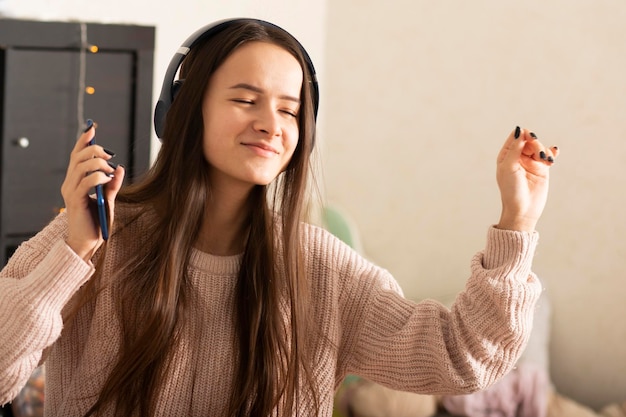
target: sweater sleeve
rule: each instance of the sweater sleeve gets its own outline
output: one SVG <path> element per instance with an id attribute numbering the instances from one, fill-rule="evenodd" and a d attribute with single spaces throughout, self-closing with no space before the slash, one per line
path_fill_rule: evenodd
<path id="1" fill-rule="evenodd" d="M 65 224 L 63 214 L 34 237 L 20 246 L 0 273 L 0 404 L 4 404 L 15 398 L 41 360 L 43 351 L 57 340 L 63 327 L 61 312 L 72 296 L 94 272 L 93 265 L 85 262 L 72 251 L 65 243 L 64 236 Z"/>
<path id="2" fill-rule="evenodd" d="M 390 290 L 387 281 L 394 279 L 384 270 L 358 279 L 358 284 L 348 292 L 346 304 L 352 310 L 341 327 L 354 334 L 346 346 L 350 351 L 347 355 L 346 372 L 356 374 L 395 389 L 425 394 L 459 394 L 472 392 L 486 388 L 508 372 L 514 366 L 530 335 L 535 304 L 541 292 L 540 282 L 530 269 L 538 238 L 538 234 L 499 230 L 493 227 L 489 229 L 486 249 L 474 256 L 471 265 L 471 276 L 450 309 L 433 300 L 425 300 L 418 303 L 404 298 L 396 291 Z"/>

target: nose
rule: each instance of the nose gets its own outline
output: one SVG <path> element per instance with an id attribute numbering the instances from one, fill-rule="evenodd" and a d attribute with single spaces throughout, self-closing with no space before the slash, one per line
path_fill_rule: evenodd
<path id="1" fill-rule="evenodd" d="M 270 106 L 262 106 L 264 107 L 259 109 L 256 120 L 254 122 L 253 126 L 256 131 L 262 132 L 266 134 L 271 137 L 278 136 L 282 135 L 282 127 L 280 118 L 278 112 L 273 110 Z"/>

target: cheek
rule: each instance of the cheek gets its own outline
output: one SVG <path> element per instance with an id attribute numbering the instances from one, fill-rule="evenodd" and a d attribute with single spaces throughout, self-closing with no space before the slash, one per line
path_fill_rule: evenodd
<path id="1" fill-rule="evenodd" d="M 204 133 L 203 131 L 202 147 L 204 158 L 208 161 L 206 162 L 212 163 L 212 159 L 218 158 L 223 151 L 223 144 L 217 139 L 222 136 L 220 136 L 220 132 L 215 130 L 214 128 L 210 128 L 205 126 Z"/>

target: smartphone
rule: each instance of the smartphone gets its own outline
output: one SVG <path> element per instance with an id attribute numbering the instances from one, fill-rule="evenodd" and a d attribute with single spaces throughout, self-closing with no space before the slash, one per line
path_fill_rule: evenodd
<path id="1" fill-rule="evenodd" d="M 98 216 L 99 223 L 102 234 L 104 240 L 108 240 L 108 225 L 107 212 L 104 197 L 103 190 L 103 186 L 99 184 L 95 186 L 95 187 Z M 93 122 L 90 118 L 87 121 L 87 126 L 85 132 L 92 128 Z M 95 145 L 95 136 L 90 140 L 89 145 Z"/>

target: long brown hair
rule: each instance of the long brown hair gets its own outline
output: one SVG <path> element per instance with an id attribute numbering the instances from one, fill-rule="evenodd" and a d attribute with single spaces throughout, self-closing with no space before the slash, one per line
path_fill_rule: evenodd
<path id="1" fill-rule="evenodd" d="M 299 142 L 286 170 L 270 186 L 254 186 L 248 200 L 248 236 L 237 283 L 233 316 L 236 329 L 233 356 L 237 364 L 228 411 L 229 416 L 268 416 L 276 409 L 284 416 L 295 415 L 298 402 L 304 398 L 319 410 L 319 394 L 312 375 L 312 357 L 307 348 L 309 290 L 303 255 L 299 225 L 305 214 L 305 196 L 310 175 L 310 157 L 315 135 L 315 121 L 310 83 L 311 77 L 298 43 L 290 35 L 278 28 L 253 22 L 240 22 L 195 46 L 183 63 L 180 76 L 185 79 L 167 115 L 161 148 L 155 162 L 144 179 L 119 191 L 118 201 L 146 208 L 157 212 L 157 220 L 151 227 L 151 239 L 141 253 L 129 255 L 123 274 L 124 279 L 118 280 L 118 309 L 122 326 L 122 343 L 118 359 L 95 404 L 86 415 L 95 415 L 112 407 L 118 415 L 152 416 L 168 370 L 168 364 L 176 348 L 180 328 L 186 317 L 193 314 L 193 290 L 188 282 L 187 271 L 192 247 L 198 236 L 206 202 L 212 192 L 208 177 L 209 167 L 202 150 L 203 132 L 202 101 L 211 75 L 238 46 L 251 41 L 271 42 L 286 49 L 299 61 L 304 72 L 299 119 Z M 117 234 L 123 235 L 124 225 L 116 225 Z"/>

